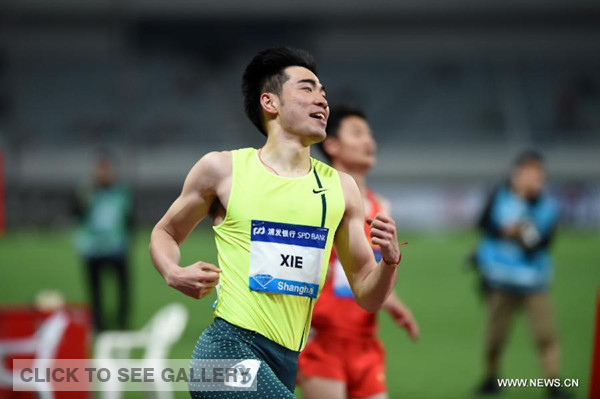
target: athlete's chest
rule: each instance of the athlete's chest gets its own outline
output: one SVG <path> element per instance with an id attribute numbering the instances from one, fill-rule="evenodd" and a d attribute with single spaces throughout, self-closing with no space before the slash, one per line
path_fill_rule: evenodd
<path id="1" fill-rule="evenodd" d="M 310 184 L 302 183 L 264 186 L 246 187 L 243 192 L 235 191 L 237 206 L 233 206 L 228 209 L 230 216 L 239 219 L 253 219 L 272 220 L 315 225 L 321 225 L 323 214 L 327 212 L 327 206 L 333 207 L 332 199 L 324 192 L 319 192 Z"/>

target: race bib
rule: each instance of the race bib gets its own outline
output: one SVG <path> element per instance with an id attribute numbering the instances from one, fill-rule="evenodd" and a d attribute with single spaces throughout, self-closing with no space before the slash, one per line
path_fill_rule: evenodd
<path id="1" fill-rule="evenodd" d="M 333 267 L 333 278 L 334 292 L 335 296 L 345 298 L 353 298 L 353 294 L 348 280 L 344 270 L 340 261 L 336 255 Z M 381 252 L 377 249 L 373 249 L 374 254 L 376 262 L 379 263 L 382 257 Z"/>
<path id="2" fill-rule="evenodd" d="M 322 262 L 328 235 L 328 228 L 253 220 L 251 226 L 249 288 L 254 291 L 311 297 L 309 298 L 317 298 L 321 273 Z"/>

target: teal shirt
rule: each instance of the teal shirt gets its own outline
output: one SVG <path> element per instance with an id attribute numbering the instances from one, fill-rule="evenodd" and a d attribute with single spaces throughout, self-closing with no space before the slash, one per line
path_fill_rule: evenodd
<path id="1" fill-rule="evenodd" d="M 493 287 L 522 292 L 529 292 L 547 289 L 552 276 L 552 263 L 549 250 L 549 241 L 531 250 L 527 250 L 520 244 L 514 240 L 501 237 L 488 231 L 486 235 L 479 245 L 477 255 L 480 269 L 487 282 Z M 489 217 L 492 228 L 497 231 L 507 227 L 522 223 L 530 223 L 542 242 L 550 237 L 559 219 L 559 210 L 558 203 L 544 192 L 536 202 L 529 202 L 519 197 L 508 187 L 502 187 L 495 195 L 489 212 Z"/>
<path id="2" fill-rule="evenodd" d="M 86 258 L 110 256 L 122 256 L 126 254 L 129 243 L 129 220 L 131 212 L 131 196 L 128 190 L 120 186 L 113 186 L 106 188 L 96 188 L 88 197 L 83 217 L 75 236 L 75 245 L 81 256 Z"/>

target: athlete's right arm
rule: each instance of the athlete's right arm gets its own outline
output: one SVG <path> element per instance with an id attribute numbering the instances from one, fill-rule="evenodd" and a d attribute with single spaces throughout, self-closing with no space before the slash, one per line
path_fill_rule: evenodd
<path id="1" fill-rule="evenodd" d="M 209 294 L 218 283 L 220 270 L 217 266 L 200 261 L 185 267 L 180 267 L 180 246 L 200 221 L 206 217 L 216 200 L 225 203 L 224 199 L 229 198 L 229 191 L 232 169 L 231 152 L 212 152 L 201 158 L 193 167 L 187 176 L 181 193 L 152 231 L 150 243 L 150 254 L 155 267 L 170 287 L 174 288 L 191 297 L 199 299 Z"/>

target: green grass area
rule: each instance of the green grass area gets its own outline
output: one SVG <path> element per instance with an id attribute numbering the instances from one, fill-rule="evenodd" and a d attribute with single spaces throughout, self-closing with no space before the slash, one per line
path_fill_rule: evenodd
<path id="1" fill-rule="evenodd" d="M 412 309 L 420 324 L 421 337 L 418 343 L 412 343 L 403 331 L 394 326 L 386 314 L 380 315 L 380 334 L 387 350 L 388 382 L 391 398 L 470 398 L 483 373 L 482 348 L 484 310 L 477 291 L 475 274 L 465 268 L 465 258 L 476 242 L 476 235 L 467 232 L 429 233 L 400 234 L 411 243 L 404 250 L 397 291 L 401 297 Z M 573 390 L 579 398 L 587 398 L 596 294 L 600 281 L 600 236 L 595 232 L 565 232 L 560 233 L 554 249 L 556 265 L 555 278 L 551 293 L 556 312 L 562 347 L 561 378 L 579 378 L 580 387 Z M 84 269 L 73 250 L 70 233 L 62 231 L 9 233 L 0 238 L 0 304 L 29 304 L 39 290 L 49 288 L 62 291 L 70 302 L 87 302 L 87 288 Z M 189 358 L 198 335 L 210 323 L 212 296 L 198 302 L 167 287 L 152 265 L 147 250 L 149 230 L 137 232 L 131 259 L 132 279 L 132 315 L 130 324 L 132 328 L 139 328 L 164 304 L 175 301 L 183 303 L 190 310 L 190 320 L 182 338 L 172 349 L 171 358 Z M 525 317 L 521 313 L 515 321 L 503 360 L 503 377 L 518 378 L 542 378 L 540 367 Z M 182 249 L 183 265 L 199 260 L 216 263 L 216 254 L 212 232 L 207 229 L 199 229 L 190 236 Z M 499 398 L 544 398 L 545 390 L 534 388 L 509 388 Z M 106 292 L 107 301 L 115 304 L 117 292 L 115 287 Z M 188 393 L 179 392 L 177 398 L 188 398 Z M 144 397 L 134 392 L 125 397 Z"/>

